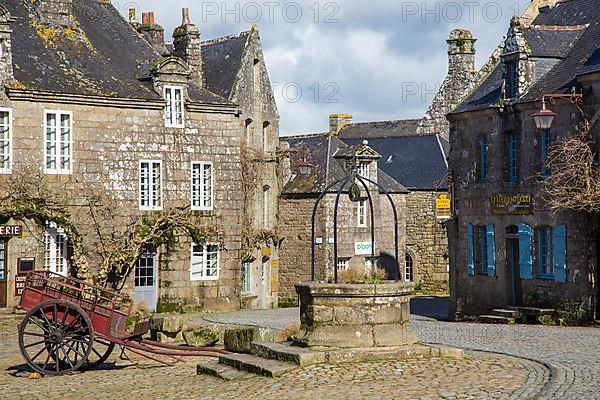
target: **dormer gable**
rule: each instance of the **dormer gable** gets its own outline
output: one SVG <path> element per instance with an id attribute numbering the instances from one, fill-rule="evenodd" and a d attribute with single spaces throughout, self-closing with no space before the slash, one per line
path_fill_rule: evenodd
<path id="1" fill-rule="evenodd" d="M 522 27 L 519 18 L 513 16 L 502 51 L 501 57 L 503 72 L 503 98 L 509 101 L 516 100 L 524 94 L 534 81 L 534 65 L 529 60 L 531 53 L 522 31 Z"/>
<path id="2" fill-rule="evenodd" d="M 167 86 L 180 86 L 187 92 L 190 77 L 192 73 L 191 69 L 186 62 L 179 58 L 175 56 L 164 58 L 155 63 L 152 69 L 151 74 L 154 84 L 154 89 L 156 93 L 162 96 L 164 87 Z"/>

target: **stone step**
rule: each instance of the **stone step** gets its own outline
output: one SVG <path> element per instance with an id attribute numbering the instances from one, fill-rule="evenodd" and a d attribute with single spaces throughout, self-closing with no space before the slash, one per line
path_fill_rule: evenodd
<path id="1" fill-rule="evenodd" d="M 479 318 L 480 323 L 499 324 L 515 324 L 516 322 L 515 318 L 505 317 L 494 315 L 483 315 L 479 316 Z"/>
<path id="2" fill-rule="evenodd" d="M 212 359 L 201 362 L 197 366 L 197 375 L 207 375 L 219 378 L 227 381 L 242 380 L 251 378 L 257 376 L 254 374 L 249 372 L 243 371 L 228 365 L 222 364 L 216 359 Z"/>
<path id="3" fill-rule="evenodd" d="M 315 351 L 305 348 L 293 346 L 289 343 L 266 342 L 254 341 L 251 345 L 251 353 L 262 358 L 277 360 L 292 363 L 303 367 L 326 362 L 326 354 L 323 352 Z"/>
<path id="4" fill-rule="evenodd" d="M 505 308 L 517 311 L 524 315 L 538 316 L 543 315 L 551 314 L 555 312 L 555 309 L 543 308 L 534 307 L 516 306 L 510 306 Z"/>
<path id="5" fill-rule="evenodd" d="M 297 366 L 277 360 L 267 359 L 247 354 L 230 354 L 219 357 L 219 363 L 227 365 L 236 368 L 242 371 L 246 371 L 255 374 L 268 377 L 278 377 L 289 371 L 297 368 Z"/>
<path id="6" fill-rule="evenodd" d="M 507 309 L 495 309 L 491 311 L 493 315 L 501 316 L 502 317 L 513 318 L 517 319 L 521 317 L 521 313 L 517 310 Z"/>

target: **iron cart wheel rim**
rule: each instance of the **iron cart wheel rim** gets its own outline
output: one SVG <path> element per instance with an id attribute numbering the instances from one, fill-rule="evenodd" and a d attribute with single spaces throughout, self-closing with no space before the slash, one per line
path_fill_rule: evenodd
<path id="1" fill-rule="evenodd" d="M 110 341 L 106 339 L 95 336 L 93 341 L 92 350 L 89 355 L 89 356 L 82 367 L 84 369 L 94 369 L 102 365 L 106 361 L 113 351 L 116 343 Z"/>
<path id="2" fill-rule="evenodd" d="M 45 375 L 64 375 L 75 371 L 82 367 L 88 360 L 93 347 L 94 337 L 92 324 L 86 313 L 78 305 L 62 300 L 50 300 L 37 305 L 28 312 L 19 327 L 19 344 L 20 350 L 28 365 L 35 371 Z"/>

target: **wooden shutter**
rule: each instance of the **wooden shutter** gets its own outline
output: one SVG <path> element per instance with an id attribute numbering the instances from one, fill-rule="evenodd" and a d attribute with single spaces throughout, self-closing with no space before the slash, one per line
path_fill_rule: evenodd
<path id="1" fill-rule="evenodd" d="M 496 275 L 496 271 L 495 248 L 495 235 L 494 226 L 494 224 L 487 225 L 486 231 L 487 259 L 487 268 L 488 276 L 492 277 Z"/>
<path id="2" fill-rule="evenodd" d="M 474 261 L 474 228 L 472 224 L 467 224 L 467 260 L 468 274 L 472 276 L 476 275 L 475 274 Z"/>
<path id="3" fill-rule="evenodd" d="M 518 229 L 519 237 L 519 263 L 520 275 L 521 279 L 531 280 L 533 276 L 532 243 L 532 228 L 524 224 L 520 224 Z"/>
<path id="4" fill-rule="evenodd" d="M 565 283 L 567 282 L 567 258 L 566 225 L 559 225 L 554 227 L 553 244 L 554 279 L 556 282 Z"/>

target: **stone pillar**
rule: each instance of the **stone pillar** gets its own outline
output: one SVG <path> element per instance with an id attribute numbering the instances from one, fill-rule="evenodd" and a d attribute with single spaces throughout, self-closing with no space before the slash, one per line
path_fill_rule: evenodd
<path id="1" fill-rule="evenodd" d="M 448 47 L 448 72 L 447 79 L 453 80 L 457 85 L 451 85 L 446 97 L 452 104 L 457 104 L 459 99 L 463 98 L 467 85 L 471 83 L 477 72 L 475 64 L 475 44 L 476 40 L 470 31 L 463 29 L 456 29 L 451 32 L 447 41 Z"/>
<path id="2" fill-rule="evenodd" d="M 192 71 L 191 80 L 199 86 L 203 87 L 202 68 L 203 70 L 202 59 L 200 33 L 196 25 L 191 23 L 190 21 L 188 8 L 184 8 L 182 12 L 182 25 L 176 28 L 173 35 L 174 39 L 174 50 L 173 54 L 187 62 Z"/>
<path id="3" fill-rule="evenodd" d="M 11 38 L 12 31 L 10 25 L 14 20 L 8 11 L 4 6 L 0 5 L 0 86 L 4 86 L 12 81 L 14 76 L 13 73 L 12 53 Z"/>
<path id="4" fill-rule="evenodd" d="M 59 26 L 65 26 L 72 27 L 74 22 L 72 4 L 72 0 L 33 0 L 33 6 L 39 17 L 40 21 L 45 24 Z"/>
<path id="5" fill-rule="evenodd" d="M 154 49 L 158 53 L 162 56 L 167 56 L 169 53 L 165 45 L 164 36 L 164 28 L 155 22 L 155 17 L 154 12 L 149 12 L 147 13 L 143 13 L 142 22 L 137 28 L 138 31 Z M 135 9 L 132 17 L 130 8 L 130 19 L 133 17 L 135 23 Z"/>
<path id="6" fill-rule="evenodd" d="M 329 131 L 336 134 L 345 127 L 353 123 L 353 116 L 349 114 L 331 114 L 329 117 Z"/>

